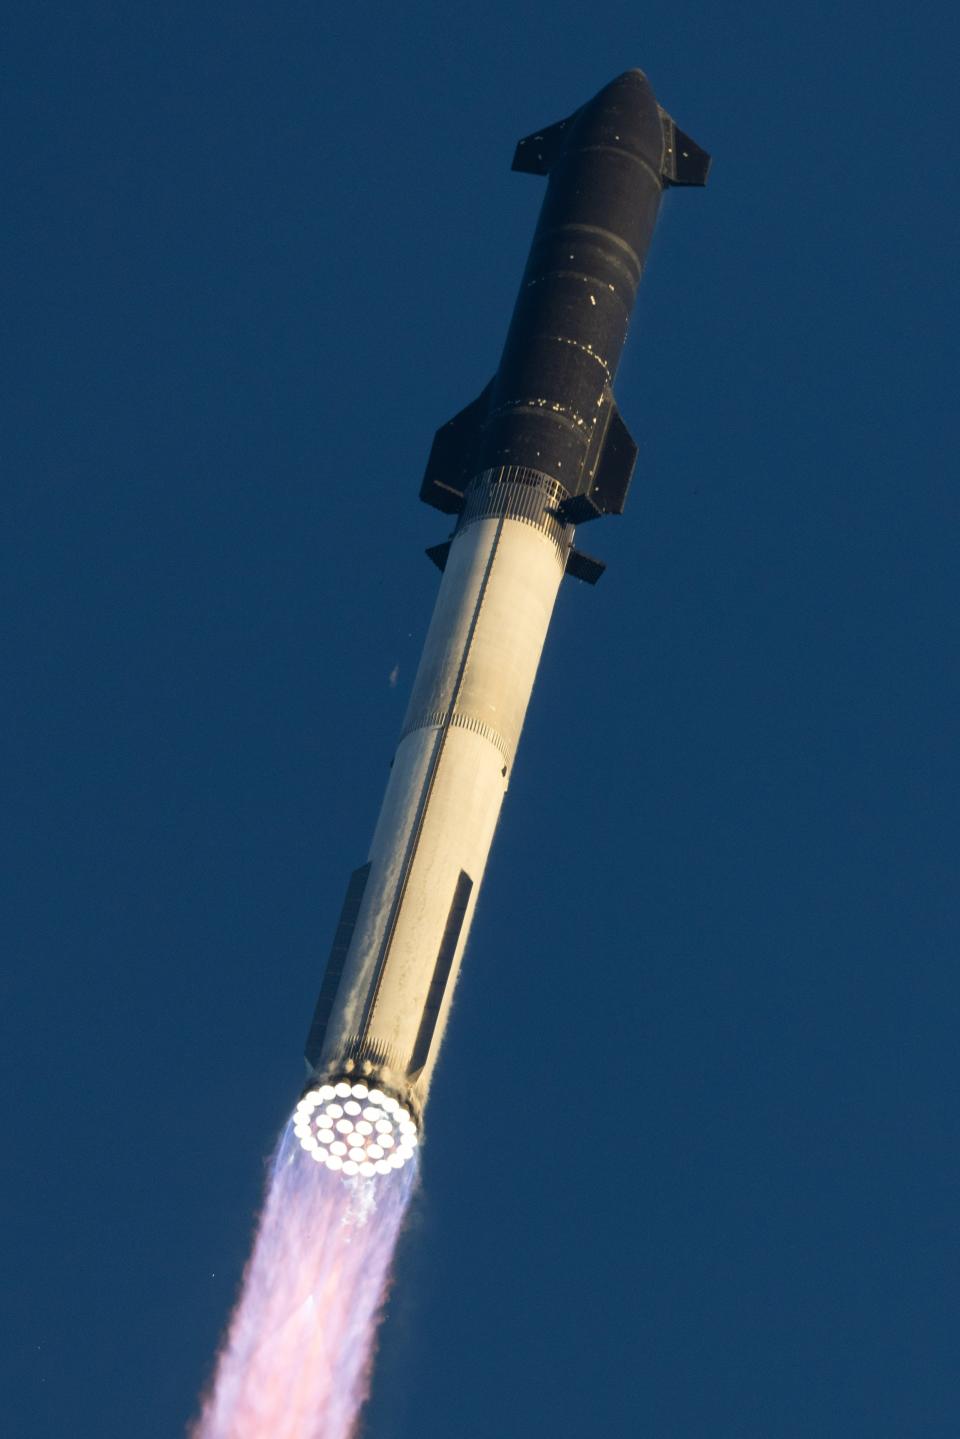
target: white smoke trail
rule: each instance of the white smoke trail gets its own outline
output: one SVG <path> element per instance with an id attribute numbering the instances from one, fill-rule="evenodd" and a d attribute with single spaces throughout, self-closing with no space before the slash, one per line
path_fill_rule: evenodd
<path id="1" fill-rule="evenodd" d="M 242 1288 L 193 1439 L 349 1439 L 368 1390 L 375 1336 L 397 1238 L 416 1178 L 416 1162 L 373 1178 L 348 1178 L 312 1161 L 295 1137 L 292 1122 L 286 1128 L 272 1162 L 264 1208 Z"/>

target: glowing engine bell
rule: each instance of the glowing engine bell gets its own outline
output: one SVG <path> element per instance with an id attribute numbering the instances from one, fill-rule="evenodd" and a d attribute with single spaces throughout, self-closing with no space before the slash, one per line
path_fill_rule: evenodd
<path id="1" fill-rule="evenodd" d="M 308 1089 L 296 1107 L 294 1131 L 303 1149 L 332 1170 L 341 1170 L 344 1174 L 371 1177 L 399 1168 L 411 1157 L 418 1142 L 417 1128 L 408 1111 L 396 1099 L 362 1083 L 341 1081 L 335 1085 L 325 1084 Z"/>

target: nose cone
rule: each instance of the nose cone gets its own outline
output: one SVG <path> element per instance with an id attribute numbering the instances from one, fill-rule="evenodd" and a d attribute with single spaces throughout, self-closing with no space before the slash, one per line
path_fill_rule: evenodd
<path id="1" fill-rule="evenodd" d="M 644 161 L 659 175 L 664 151 L 664 136 L 660 110 L 652 89 L 644 73 L 637 68 L 625 72 L 609 83 L 579 111 L 574 120 L 567 145 L 570 150 L 609 148 L 625 151 Z"/>

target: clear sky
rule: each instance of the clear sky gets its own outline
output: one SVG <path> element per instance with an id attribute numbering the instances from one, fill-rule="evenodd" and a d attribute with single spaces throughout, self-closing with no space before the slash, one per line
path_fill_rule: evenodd
<path id="1" fill-rule="evenodd" d="M 246 1257 L 267 1152 L 302 1079 L 301 1051 L 349 871 L 363 862 L 438 579 L 422 552 L 448 530 L 416 497 L 433 430 L 478 393 L 495 368 L 543 189 L 509 169 L 515 139 L 568 113 L 627 66 L 646 68 L 663 106 L 716 158 L 708 190 L 667 195 L 616 393 L 642 451 L 627 513 L 582 537 L 610 566 L 598 588 L 565 584 L 492 856 L 428 1113 L 424 1187 L 403 1250 L 366 1431 L 377 1439 L 525 1439 L 531 1435 L 705 1439 L 956 1439 L 960 1168 L 958 1097 L 958 620 L 956 7 L 944 5 L 533 3 L 354 5 L 38 0 L 5 18 L 2 457 L 2 1063 L 4 1104 L 2 1426 L 9 1439 L 170 1439 L 193 1412 Z"/>

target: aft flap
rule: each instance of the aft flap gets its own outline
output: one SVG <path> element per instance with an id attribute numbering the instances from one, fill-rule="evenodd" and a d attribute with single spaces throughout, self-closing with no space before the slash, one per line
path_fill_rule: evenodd
<path id="1" fill-rule="evenodd" d="M 603 514 L 619 514 L 623 512 L 638 453 L 638 448 L 620 415 L 615 402 L 611 400 L 609 415 L 598 463 L 594 475 L 590 497 Z"/>
<path id="2" fill-rule="evenodd" d="M 438 429 L 435 435 L 420 491 L 421 500 L 446 513 L 458 513 L 462 507 L 465 488 L 470 476 L 471 461 L 481 430 L 489 409 L 489 402 L 494 382 L 492 379 L 479 396 L 452 419 Z"/>
<path id="3" fill-rule="evenodd" d="M 544 176 L 548 174 L 563 148 L 566 133 L 576 115 L 574 115 L 521 139 L 517 145 L 511 167 L 513 171 Z"/>

